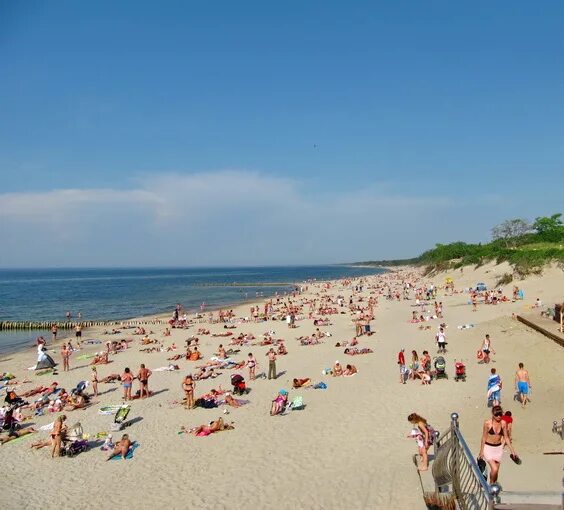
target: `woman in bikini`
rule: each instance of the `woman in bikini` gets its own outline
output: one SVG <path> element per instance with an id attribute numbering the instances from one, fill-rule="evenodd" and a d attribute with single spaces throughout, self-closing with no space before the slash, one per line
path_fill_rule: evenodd
<path id="1" fill-rule="evenodd" d="M 255 380 L 256 378 L 255 372 L 256 368 L 256 360 L 251 352 L 248 355 L 247 366 L 249 370 L 249 379 L 251 380 Z"/>
<path id="2" fill-rule="evenodd" d="M 92 373 L 91 382 L 94 393 L 94 397 L 98 397 L 98 385 L 97 370 L 95 366 L 91 366 Z"/>
<path id="3" fill-rule="evenodd" d="M 63 424 L 66 420 L 66 415 L 61 415 L 55 420 L 53 428 L 51 434 L 52 443 L 53 447 L 52 454 L 52 458 L 60 456 L 60 450 L 61 448 L 63 435 L 66 433 L 66 426 Z"/>
<path id="4" fill-rule="evenodd" d="M 182 386 L 183 390 L 185 394 L 185 398 L 186 402 L 185 405 L 187 409 L 194 409 L 194 393 L 196 384 L 191 374 L 188 374 L 183 381 Z"/>
<path id="5" fill-rule="evenodd" d="M 511 458 L 517 463 L 521 462 L 514 449 L 508 432 L 507 423 L 502 420 L 503 412 L 501 406 L 497 405 L 492 407 L 492 417 L 484 422 L 479 458 L 484 459 L 490 467 L 490 485 L 497 481 L 504 448 L 504 444 L 508 446 L 511 452 Z"/>
<path id="6" fill-rule="evenodd" d="M 132 400 L 131 389 L 132 391 L 132 383 L 135 378 L 128 367 L 126 367 L 123 374 L 121 376 L 121 380 L 124 391 L 124 400 Z"/>

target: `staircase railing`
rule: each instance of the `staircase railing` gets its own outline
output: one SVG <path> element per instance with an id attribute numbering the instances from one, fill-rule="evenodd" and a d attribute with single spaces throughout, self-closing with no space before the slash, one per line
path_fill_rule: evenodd
<path id="1" fill-rule="evenodd" d="M 454 493 L 457 503 L 462 510 L 493 510 L 495 504 L 498 500 L 500 489 L 496 484 L 490 487 L 481 472 L 459 428 L 457 413 L 451 413 L 451 427 L 435 440 L 433 466 L 432 471 L 437 493 L 450 492 Z"/>

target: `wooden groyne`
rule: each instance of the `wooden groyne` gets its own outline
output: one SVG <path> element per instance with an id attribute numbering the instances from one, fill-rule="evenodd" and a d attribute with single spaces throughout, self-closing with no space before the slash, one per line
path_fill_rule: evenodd
<path id="1" fill-rule="evenodd" d="M 58 329 L 65 330 L 75 329 L 78 325 L 83 329 L 99 326 L 106 327 L 131 327 L 152 325 L 165 324 L 168 322 L 161 319 L 152 319 L 148 320 L 132 320 L 110 321 L 0 321 L 0 331 L 19 330 L 47 330 L 56 325 Z"/>
<path id="2" fill-rule="evenodd" d="M 554 321 L 549 319 L 545 319 L 538 317 L 525 317 L 521 315 L 517 315 L 517 319 L 522 323 L 556 342 L 561 346 L 564 347 L 564 334 L 560 333 L 554 326 Z"/>

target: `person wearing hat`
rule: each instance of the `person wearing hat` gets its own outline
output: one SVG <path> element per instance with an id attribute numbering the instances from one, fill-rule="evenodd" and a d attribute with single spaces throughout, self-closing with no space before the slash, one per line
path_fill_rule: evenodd
<path id="1" fill-rule="evenodd" d="M 272 402 L 270 414 L 272 416 L 279 414 L 283 412 L 288 402 L 288 393 L 285 389 L 281 389 L 278 394 L 276 398 Z"/>

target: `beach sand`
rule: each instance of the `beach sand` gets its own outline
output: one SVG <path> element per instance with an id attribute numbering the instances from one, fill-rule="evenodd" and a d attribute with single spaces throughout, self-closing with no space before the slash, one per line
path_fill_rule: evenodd
<path id="1" fill-rule="evenodd" d="M 410 457 L 416 452 L 415 442 L 406 438 L 411 428 L 405 417 L 413 411 L 423 415 L 441 432 L 448 427 L 450 412 L 459 412 L 461 429 L 474 454 L 478 453 L 483 421 L 491 415 L 486 405 L 486 382 L 491 366 L 496 367 L 505 383 L 501 403 L 514 414 L 514 445 L 524 464 L 515 466 L 506 454 L 499 478 L 504 490 L 561 491 L 562 456 L 542 456 L 543 451 L 562 450 L 562 440 L 551 432 L 552 422 L 564 418 L 564 348 L 511 318 L 511 314 L 529 310 L 537 297 L 550 306 L 563 300 L 564 272 L 556 267 L 546 269 L 543 275 L 515 283 L 526 291 L 523 302 L 478 306 L 478 312 L 472 312 L 467 293 L 436 297 L 443 302 L 448 341 L 447 368 L 450 377 L 423 387 L 417 380 L 401 386 L 396 362 L 398 349 L 406 348 L 406 360 L 411 349 L 435 351 L 434 336 L 441 320 L 428 321 L 431 331 L 423 331 L 409 322 L 415 301 L 389 301 L 380 295 L 372 327 L 375 335 L 359 337 L 359 347 L 371 347 L 375 353 L 349 357 L 334 343 L 354 338 L 354 326 L 349 313 L 328 316 L 333 325 L 320 328 L 331 333 L 322 345 L 300 346 L 295 337 L 315 332 L 312 319 L 299 320 L 296 329 L 289 329 L 283 321 L 240 324 L 231 332 L 251 332 L 258 338 L 266 331 L 275 330 L 275 338 L 284 338 L 289 354 L 278 358 L 279 379 L 249 381 L 246 368 L 242 373 L 252 391 L 248 394 L 249 404 L 223 415 L 223 408 L 187 410 L 174 402 L 182 399 L 181 379 L 199 363 L 179 360 L 180 372 L 154 372 L 149 385 L 155 393 L 150 399 L 132 401 L 131 417 L 140 419 L 125 430 L 139 445 L 131 460 L 105 462 L 106 454 L 96 447 L 75 457 L 51 459 L 49 449 L 31 451 L 29 444 L 46 433 L 0 446 L 3 475 L 2 508 L 85 508 L 119 506 L 205 509 L 240 508 L 366 509 L 425 508 L 418 475 Z M 122 390 L 119 384 L 100 384 L 99 405 L 68 413 L 68 425 L 80 421 L 88 434 L 109 430 L 113 417 L 97 414 L 101 405 L 121 403 Z M 121 373 L 127 365 L 136 373 L 141 362 L 153 369 L 168 365 L 169 353 L 141 353 L 137 335 L 129 350 L 111 357 L 112 363 L 98 367 L 99 379 L 110 373 Z M 17 387 L 18 393 L 53 380 L 51 376 L 37 376 L 25 368 L 35 363 L 35 351 L 28 350 L 7 356 L 0 363 L 0 371 L 12 371 L 20 380 L 27 376 L 34 382 Z M 451 272 L 458 290 L 484 281 L 490 287 L 509 267 L 490 265 Z M 89 345 L 71 358 L 72 371 L 53 377 L 68 390 L 91 375 L 88 361 L 76 358 L 103 348 Z M 513 399 L 513 377 L 519 361 L 530 371 L 533 386 L 532 403 L 524 410 Z M 281 416 L 269 416 L 270 403 L 281 387 L 303 397 L 307 408 Z M 193 427 L 221 417 L 235 423 L 235 429 L 201 438 L 179 433 L 181 426 Z M 181 352 L 186 338 L 204 326 L 214 332 L 224 332 L 223 324 L 204 324 L 185 330 L 174 329 L 164 342 L 166 347 L 175 341 Z M 490 334 L 496 354 L 491 365 L 477 365 L 476 353 L 486 332 Z M 313 284 L 296 301 L 315 293 L 343 295 L 347 304 L 352 288 L 335 281 L 329 291 L 321 291 L 321 283 Z M 352 377 L 322 376 L 322 370 L 331 367 L 336 360 L 357 366 L 359 373 Z M 219 378 L 197 382 L 196 396 L 218 387 L 228 388 L 232 370 L 225 370 Z M 266 347 L 243 347 L 235 359 L 242 360 L 252 351 L 260 365 L 256 373 L 267 370 Z M 227 347 L 229 339 L 198 335 L 205 360 L 223 343 Z M 327 390 L 290 389 L 293 377 L 327 382 Z M 399 273 L 367 278 L 362 296 L 367 300 L 375 281 L 397 278 L 414 270 L 404 268 Z M 453 381 L 454 359 L 467 363 L 467 382 Z M 83 339 L 115 339 L 133 336 L 125 329 L 122 335 L 106 336 L 92 328 L 83 333 Z M 442 286 L 448 273 L 420 280 Z M 36 427 L 52 422 L 56 414 L 32 419 Z M 236 317 L 249 316 L 249 304 L 234 309 Z M 163 325 L 157 325 L 151 337 L 162 339 Z M 472 329 L 458 330 L 457 325 L 475 323 Z M 59 348 L 55 346 L 53 357 L 60 362 Z M 505 286 L 505 294 L 511 296 L 512 284 Z"/>

